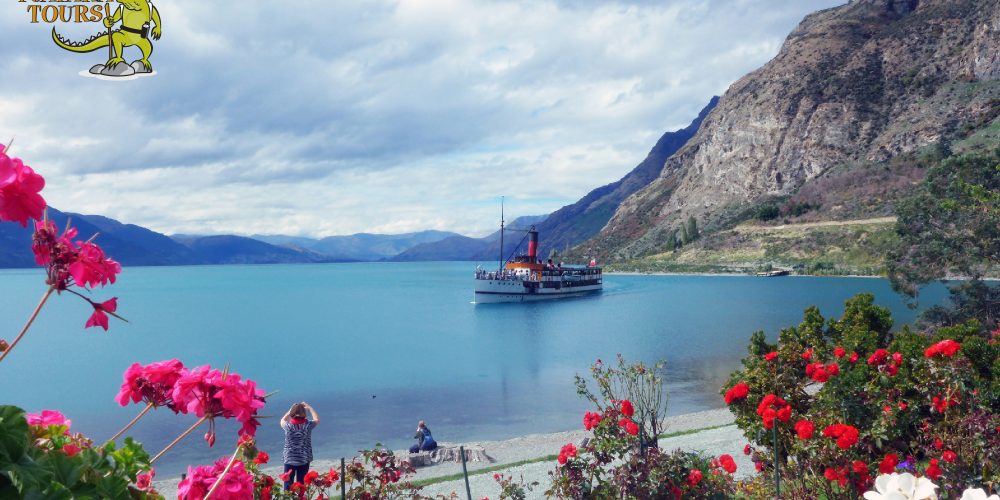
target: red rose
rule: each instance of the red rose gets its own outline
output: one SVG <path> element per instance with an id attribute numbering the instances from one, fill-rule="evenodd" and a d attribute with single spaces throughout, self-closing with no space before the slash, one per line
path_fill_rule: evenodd
<path id="1" fill-rule="evenodd" d="M 795 424 L 794 428 L 800 440 L 806 440 L 811 438 L 814 432 L 815 428 L 814 424 L 810 421 L 806 420 L 800 420 Z"/>
<path id="2" fill-rule="evenodd" d="M 860 475 L 867 474 L 868 470 L 867 464 L 865 462 L 858 460 L 852 461 L 852 470 L 856 473 Z"/>
<path id="3" fill-rule="evenodd" d="M 787 405 L 777 411 L 777 417 L 781 422 L 786 422 L 790 419 L 791 415 L 791 407 Z"/>
<path id="4" fill-rule="evenodd" d="M 846 353 L 845 349 L 839 346 L 835 348 L 833 352 L 835 357 L 840 358 L 842 358 Z"/>
<path id="5" fill-rule="evenodd" d="M 826 370 L 832 375 L 834 376 L 839 374 L 839 369 L 840 371 L 839 365 L 835 363 L 831 363 L 826 366 Z"/>
<path id="6" fill-rule="evenodd" d="M 778 357 L 778 354 L 775 350 L 764 355 L 764 359 L 769 362 L 772 361 Z"/>
<path id="7" fill-rule="evenodd" d="M 703 473 L 697 469 L 692 469 L 689 473 L 687 480 L 688 485 L 693 487 L 700 483 L 703 477 Z"/>
<path id="8" fill-rule="evenodd" d="M 312 483 L 318 478 L 319 474 L 315 471 L 311 470 L 306 473 L 303 482 L 307 485 Z"/>
<path id="9" fill-rule="evenodd" d="M 733 458 L 728 454 L 724 454 L 719 457 L 719 462 L 722 468 L 727 472 L 731 474 L 736 471 L 737 467 Z"/>
<path id="10" fill-rule="evenodd" d="M 938 464 L 938 459 L 931 459 L 930 464 L 925 470 L 925 474 L 929 479 L 933 480 L 937 480 L 940 476 L 942 472 Z"/>
<path id="11" fill-rule="evenodd" d="M 835 469 L 831 468 L 827 467 L 824 472 L 824 476 L 827 480 L 832 481 L 838 480 L 837 479 L 837 473 Z"/>
<path id="12" fill-rule="evenodd" d="M 938 355 L 946 357 L 953 357 L 960 349 L 961 345 L 953 340 L 947 339 L 948 340 L 943 340 L 929 347 L 925 352 L 925 357 L 930 358 Z"/>
<path id="13" fill-rule="evenodd" d="M 724 400 L 727 405 L 731 404 L 735 401 L 743 399 L 747 397 L 749 393 L 749 386 L 745 383 L 741 382 L 736 384 L 728 390 L 726 392 L 724 396 Z M 632 416 L 629 412 L 628 416 Z"/>
<path id="14" fill-rule="evenodd" d="M 896 466 L 898 463 L 898 455 L 891 453 L 886 454 L 879 466 L 879 472 L 883 474 L 889 474 L 895 471 Z"/>
<path id="15" fill-rule="evenodd" d="M 746 444 L 743 451 L 744 453 L 744 455 L 750 455 L 752 451 L 752 449 L 749 443 L 747 444 Z"/>
<path id="16" fill-rule="evenodd" d="M 807 361 L 812 358 L 813 352 L 812 348 L 809 348 L 804 351 L 801 355 L 802 359 L 807 360 Z"/>
<path id="17" fill-rule="evenodd" d="M 947 450 L 943 452 L 942 457 L 946 462 L 950 463 L 954 462 L 957 458 L 957 457 L 956 453 L 950 450 Z"/>
<path id="18" fill-rule="evenodd" d="M 852 352 L 850 357 L 849 360 L 850 363 L 856 363 L 859 357 L 857 353 L 856 352 Z"/>
<path id="19" fill-rule="evenodd" d="M 630 421 L 626 423 L 625 428 L 627 433 L 633 436 L 637 435 L 639 431 L 639 429 L 638 425 L 631 421 Z"/>
<path id="20" fill-rule="evenodd" d="M 623 400 L 621 403 L 621 413 L 626 416 L 630 417 L 634 415 L 634 408 L 632 404 L 629 400 Z"/>
<path id="21" fill-rule="evenodd" d="M 900 352 L 894 352 L 892 356 L 893 360 L 897 365 L 901 365 L 902 361 L 902 356 Z"/>
<path id="22" fill-rule="evenodd" d="M 935 448 L 939 450 L 943 448 L 943 441 L 939 438 L 935 438 L 933 444 Z"/>

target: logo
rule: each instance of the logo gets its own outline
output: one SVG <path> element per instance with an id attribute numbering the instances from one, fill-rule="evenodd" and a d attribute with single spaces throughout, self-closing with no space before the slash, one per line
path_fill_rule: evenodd
<path id="1" fill-rule="evenodd" d="M 71 23 L 91 23 L 102 22 L 106 29 L 81 42 L 71 40 L 59 34 L 55 26 L 52 27 L 51 37 L 54 43 L 65 50 L 77 53 L 87 53 L 106 48 L 108 56 L 106 62 L 94 65 L 90 70 L 80 74 L 112 78 L 123 78 L 155 75 L 150 59 L 153 49 L 152 41 L 160 38 L 162 25 L 159 13 L 155 6 L 147 0 L 60 0 L 54 5 L 52 0 L 18 0 L 19 3 L 28 3 L 27 10 L 32 23 L 44 22 L 53 25 L 58 22 Z M 126 62 L 126 52 L 130 52 L 134 58 L 137 49 L 142 58 Z"/>

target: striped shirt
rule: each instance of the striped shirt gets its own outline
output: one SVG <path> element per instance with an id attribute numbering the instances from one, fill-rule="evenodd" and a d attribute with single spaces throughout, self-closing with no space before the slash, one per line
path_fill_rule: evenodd
<path id="1" fill-rule="evenodd" d="M 290 465 L 308 465 L 313 459 L 311 440 L 311 431 L 317 424 L 313 421 L 308 421 L 304 423 L 296 424 L 289 421 L 281 421 L 281 427 L 285 433 L 285 441 L 283 451 L 283 463 Z"/>

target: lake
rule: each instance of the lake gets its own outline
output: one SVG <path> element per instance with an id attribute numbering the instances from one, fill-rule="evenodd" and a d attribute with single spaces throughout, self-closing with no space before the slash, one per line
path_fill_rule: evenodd
<path id="1" fill-rule="evenodd" d="M 323 418 L 313 437 L 316 458 L 338 458 L 379 442 L 398 449 L 409 446 L 417 419 L 425 419 L 439 441 L 459 442 L 579 428 L 587 405 L 575 393 L 573 374 L 586 373 L 595 359 L 613 360 L 619 352 L 629 360 L 666 360 L 670 415 L 723 406 L 718 388 L 738 365 L 753 330 L 764 330 L 772 340 L 780 328 L 800 323 L 803 309 L 815 303 L 826 317 L 841 314 L 845 300 L 860 292 L 874 292 L 878 303 L 891 308 L 897 325 L 913 321 L 917 311 L 907 308 L 884 279 L 858 278 L 607 275 L 604 293 L 589 297 L 528 304 L 472 304 L 473 262 L 439 262 L 125 268 L 117 284 L 93 294 L 97 299 L 119 296 L 119 311 L 130 323 L 111 319 L 111 330 L 83 329 L 91 307 L 70 293 L 52 297 L 27 336 L 1 367 L 0 403 L 16 404 L 31 412 L 57 408 L 73 420 L 73 429 L 100 441 L 108 438 L 142 409 L 138 406 L 120 407 L 114 401 L 124 370 L 133 362 L 147 363 L 176 357 L 190 367 L 206 364 L 230 369 L 256 381 L 266 391 L 279 391 L 268 401 L 259 435 L 259 445 L 280 463 L 282 435 L 277 420 L 293 401 L 309 401 Z M 0 270 L 0 337 L 11 341 L 45 290 L 41 270 Z M 217 447 L 209 449 L 197 431 L 158 464 L 159 478 L 178 474 L 188 464 L 205 464 L 233 451 L 237 427 L 220 423 Z M 144 418 L 131 432 L 152 455 L 195 420 L 161 409 Z M 947 291 L 939 284 L 924 290 L 921 305 L 941 302 Z"/>

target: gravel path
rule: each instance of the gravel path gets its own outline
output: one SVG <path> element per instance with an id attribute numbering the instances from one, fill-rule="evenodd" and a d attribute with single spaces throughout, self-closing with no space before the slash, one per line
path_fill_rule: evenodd
<path id="1" fill-rule="evenodd" d="M 665 432 L 672 433 L 719 426 L 723 427 L 660 440 L 660 447 L 665 450 L 682 449 L 717 456 L 726 452 L 733 456 L 738 465 L 737 476 L 751 475 L 754 465 L 741 453 L 746 440 L 733 422 L 733 416 L 726 408 L 686 414 L 668 418 Z M 467 446 L 482 446 L 493 461 L 489 463 L 467 463 L 470 473 L 480 469 L 519 462 L 557 454 L 562 446 L 569 442 L 578 443 L 591 433 L 582 429 L 548 434 L 534 434 L 507 440 L 463 443 Z M 512 475 L 516 478 L 523 475 L 525 482 L 536 481 L 540 483 L 528 498 L 542 498 L 549 481 L 548 472 L 554 469 L 555 461 L 544 461 L 503 469 L 497 472 Z M 495 499 L 500 491 L 491 473 L 470 475 L 470 487 L 474 499 L 480 499 L 487 495 Z M 413 479 L 419 480 L 461 473 L 461 463 L 443 463 L 418 469 Z M 458 492 L 461 498 L 465 498 L 464 480 L 455 480 L 424 487 L 423 492 L 430 496 Z M 156 481 L 156 488 L 169 499 L 176 498 L 176 487 L 179 479 Z M 334 466 L 339 467 L 339 461 L 319 460 L 312 463 L 312 469 L 322 471 Z M 282 472 L 278 467 L 266 470 L 273 475 Z"/>

